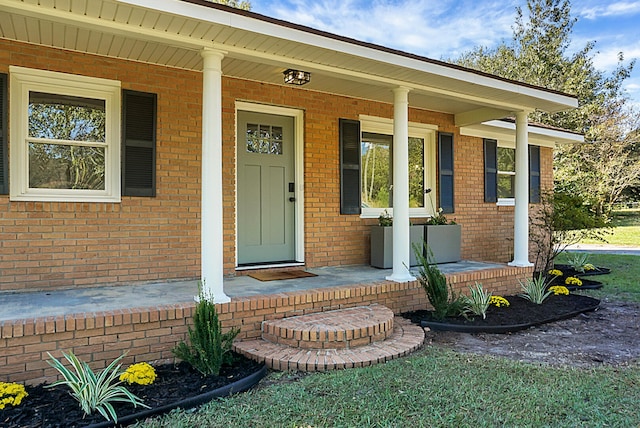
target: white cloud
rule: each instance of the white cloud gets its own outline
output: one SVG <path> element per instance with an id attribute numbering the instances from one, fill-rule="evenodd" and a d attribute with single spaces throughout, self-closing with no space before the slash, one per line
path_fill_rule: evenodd
<path id="1" fill-rule="evenodd" d="M 286 4 L 271 4 L 268 10 L 268 14 L 288 21 L 337 34 L 433 58 L 455 58 L 477 45 L 493 47 L 502 40 L 511 36 L 515 15 L 515 6 L 521 1 L 513 0 L 476 2 L 472 0 L 455 1 L 451 0 L 430 0 L 426 1 L 402 0 L 376 0 L 372 1 L 352 0 L 330 0 L 314 2 L 299 0 L 291 0 Z M 262 8 L 262 13 L 267 13 L 267 8 Z"/>
<path id="2" fill-rule="evenodd" d="M 603 5 L 585 6 L 576 9 L 579 16 L 587 19 L 594 20 L 602 17 L 623 16 L 627 16 L 640 13 L 640 1 L 621 1 L 619 2 L 615 2 Z"/>

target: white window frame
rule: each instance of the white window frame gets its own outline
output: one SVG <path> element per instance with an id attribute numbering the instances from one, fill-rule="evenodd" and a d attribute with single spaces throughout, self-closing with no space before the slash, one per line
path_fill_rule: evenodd
<path id="1" fill-rule="evenodd" d="M 121 198 L 120 132 L 121 122 L 121 86 L 119 81 L 10 66 L 10 111 L 11 117 L 10 136 L 11 146 L 10 169 L 10 201 L 51 201 L 74 202 L 120 202 Z M 30 91 L 105 100 L 106 117 L 105 134 L 105 190 L 69 189 L 46 189 L 29 187 L 28 132 L 28 108 Z"/>
<path id="2" fill-rule="evenodd" d="M 515 206 L 515 197 L 509 198 L 499 198 L 498 196 L 496 205 L 501 206 Z M 498 141 L 497 148 L 504 148 L 511 149 L 515 151 L 515 143 L 511 143 L 502 141 Z M 514 171 L 505 171 L 497 170 L 497 176 L 496 178 L 499 182 L 499 175 L 511 175 L 516 176 L 515 167 L 514 165 Z M 498 156 L 496 152 L 496 165 L 498 162 Z"/>
<path id="3" fill-rule="evenodd" d="M 433 211 L 437 202 L 433 200 L 433 207 L 428 198 L 435 198 L 436 188 L 436 134 L 438 129 L 437 125 L 409 122 L 409 137 L 420 138 L 424 140 L 424 184 L 425 188 L 429 188 L 433 191 L 424 197 L 424 207 L 409 209 L 409 216 L 416 218 L 424 218 L 433 216 L 435 213 Z M 367 132 L 380 134 L 393 135 L 393 120 L 384 118 L 364 115 L 360 115 L 359 119 L 361 124 L 361 133 Z M 377 218 L 386 210 L 389 214 L 393 215 L 393 208 L 364 208 L 363 206 L 360 218 Z"/>

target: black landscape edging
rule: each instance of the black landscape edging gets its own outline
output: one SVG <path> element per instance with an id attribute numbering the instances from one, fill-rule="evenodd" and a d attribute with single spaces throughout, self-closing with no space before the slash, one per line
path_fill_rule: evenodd
<path id="1" fill-rule="evenodd" d="M 538 321 L 532 323 L 511 325 L 488 326 L 466 325 L 434 321 L 428 321 L 424 320 L 419 323 L 423 327 L 428 327 L 435 331 L 446 331 L 466 333 L 485 333 L 502 334 L 520 331 L 532 327 L 543 324 L 571 318 L 585 312 L 593 311 L 599 306 L 600 300 L 594 299 L 594 304 L 583 309 L 562 314 L 555 317 Z"/>
<path id="2" fill-rule="evenodd" d="M 248 376 L 237 381 L 217 389 L 170 404 L 156 408 L 148 409 L 119 418 L 117 424 L 112 421 L 107 421 L 86 426 L 85 428 L 108 428 L 125 426 L 146 418 L 166 413 L 176 408 L 189 409 L 206 403 L 216 398 L 225 397 L 235 393 L 244 392 L 257 384 L 267 373 L 267 368 L 265 364 L 260 369 Z"/>
<path id="3" fill-rule="evenodd" d="M 586 289 L 588 290 L 599 289 L 603 287 L 603 283 L 598 281 L 587 279 L 581 278 L 582 284 L 581 286 L 573 285 L 568 285 L 564 284 L 565 287 L 570 291 L 577 291 Z"/>

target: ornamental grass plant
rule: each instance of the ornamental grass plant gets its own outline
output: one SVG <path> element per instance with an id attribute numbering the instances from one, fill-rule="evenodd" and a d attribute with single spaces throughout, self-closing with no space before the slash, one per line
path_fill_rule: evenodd
<path id="1" fill-rule="evenodd" d="M 519 280 L 523 293 L 519 294 L 519 296 L 528 300 L 536 304 L 542 304 L 546 298 L 552 294 L 552 292 L 547 290 L 548 281 L 542 273 L 536 277 L 530 278 L 526 278 L 525 281 Z"/>
<path id="2" fill-rule="evenodd" d="M 486 313 L 491 303 L 492 293 L 484 289 L 481 283 L 476 282 L 474 287 L 470 286 L 470 296 L 462 296 L 465 304 L 464 310 L 465 314 L 472 314 L 478 316 L 482 316 L 483 319 L 486 319 Z"/>
<path id="3" fill-rule="evenodd" d="M 452 287 L 448 282 L 444 274 L 440 271 L 435 263 L 429 261 L 434 259 L 431 251 L 424 242 L 423 247 L 429 258 L 424 256 L 422 248 L 414 244 L 413 248 L 419 267 L 419 275 L 418 279 L 426 293 L 429 302 L 434 309 L 433 314 L 434 319 L 441 320 L 449 316 L 456 316 L 460 315 L 464 312 L 465 302 L 463 296 L 457 296 Z"/>
<path id="4" fill-rule="evenodd" d="M 199 284 L 199 299 L 195 309 L 194 318 L 194 327 L 188 330 L 189 344 L 183 341 L 171 350 L 175 356 L 188 363 L 195 369 L 206 376 L 218 376 L 222 365 L 231 363 L 233 358 L 231 351 L 233 341 L 239 332 L 239 329 L 233 329 L 227 332 L 223 333 L 212 296 L 207 295 L 202 289 L 202 284 Z"/>
<path id="5" fill-rule="evenodd" d="M 60 373 L 63 379 L 46 386 L 50 388 L 60 385 L 67 385 L 71 390 L 71 396 L 78 401 L 83 412 L 87 415 L 97 411 L 106 419 L 117 423 L 117 416 L 112 402 L 127 402 L 137 406 L 148 408 L 141 399 L 129 391 L 117 380 L 120 375 L 121 364 L 117 363 L 125 356 L 122 355 L 114 360 L 104 369 L 95 374 L 87 363 L 78 359 L 73 353 L 67 354 L 63 352 L 63 357 L 71 364 L 72 370 L 68 369 L 62 362 L 48 353 L 50 359 L 48 363 Z"/>

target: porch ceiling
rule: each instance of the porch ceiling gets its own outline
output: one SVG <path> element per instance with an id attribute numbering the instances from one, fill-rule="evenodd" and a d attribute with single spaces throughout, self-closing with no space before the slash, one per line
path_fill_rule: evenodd
<path id="1" fill-rule="evenodd" d="M 219 49 L 227 53 L 223 61 L 223 73 L 227 76 L 283 85 L 282 71 L 290 67 L 312 72 L 311 82 L 303 88 L 312 90 L 393 103 L 392 88 L 403 86 L 411 88 L 409 103 L 414 107 L 455 114 L 458 126 L 504 117 L 515 111 L 538 109 L 553 112 L 577 106 L 576 99 L 566 95 L 501 79 L 420 57 L 314 30 L 255 14 L 195 0 L 3 0 L 0 6 L 0 37 L 41 45 L 198 71 L 202 68 L 201 50 L 207 48 Z"/>

